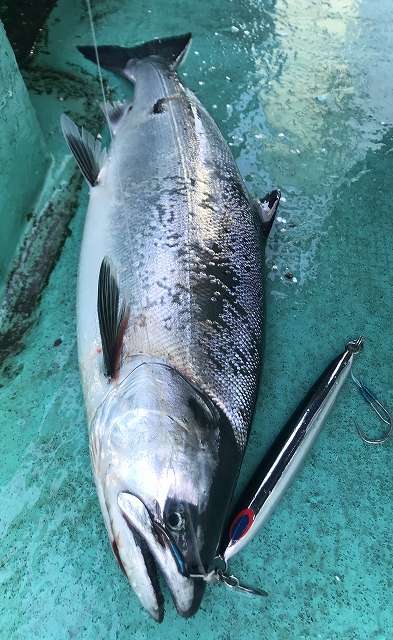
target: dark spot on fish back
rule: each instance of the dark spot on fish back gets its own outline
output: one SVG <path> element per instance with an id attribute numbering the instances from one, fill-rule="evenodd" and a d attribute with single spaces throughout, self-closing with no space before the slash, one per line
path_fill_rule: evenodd
<path id="1" fill-rule="evenodd" d="M 165 109 L 165 102 L 166 98 L 159 98 L 161 99 L 157 100 L 153 107 L 152 111 L 154 114 L 158 114 L 163 112 Z"/>
<path id="2" fill-rule="evenodd" d="M 173 95 L 169 96 L 163 97 L 157 100 L 153 106 L 152 113 L 154 114 L 158 114 L 163 113 L 166 109 L 166 105 L 170 100 L 174 100 L 179 97 L 176 95 Z"/>

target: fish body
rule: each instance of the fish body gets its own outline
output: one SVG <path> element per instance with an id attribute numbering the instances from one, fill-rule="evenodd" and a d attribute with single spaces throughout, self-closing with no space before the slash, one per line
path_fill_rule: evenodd
<path id="1" fill-rule="evenodd" d="M 80 258 L 78 289 L 78 352 L 90 433 L 91 457 L 100 504 L 115 555 L 141 601 L 157 621 L 163 618 L 163 601 L 156 575 L 157 564 L 166 578 L 179 613 L 187 617 L 197 611 L 204 591 L 205 581 L 192 579 L 189 574 L 205 574 L 213 562 L 244 451 L 255 406 L 261 362 L 264 243 L 279 202 L 279 192 L 272 192 L 261 202 L 251 200 L 222 134 L 195 96 L 183 86 L 175 70 L 189 45 L 189 36 L 150 42 L 135 48 L 98 47 L 101 64 L 125 76 L 135 84 L 134 102 L 111 108 L 112 141 L 106 157 L 92 137 L 65 119 L 62 124 L 66 139 L 91 187 Z M 92 47 L 80 48 L 86 57 L 94 59 Z M 123 302 L 122 315 L 118 317 L 120 298 Z"/>

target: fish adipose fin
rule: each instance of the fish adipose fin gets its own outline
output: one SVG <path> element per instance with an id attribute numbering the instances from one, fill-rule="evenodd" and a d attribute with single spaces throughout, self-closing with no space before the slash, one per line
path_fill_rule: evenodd
<path id="1" fill-rule="evenodd" d="M 135 61 L 147 58 L 154 58 L 163 62 L 168 65 L 170 69 L 176 69 L 185 58 L 191 42 L 191 32 L 178 36 L 156 39 L 131 48 L 115 46 L 108 46 L 104 45 L 98 47 L 98 56 L 100 64 L 105 68 L 113 71 L 132 80 L 132 72 L 130 68 Z M 95 63 L 97 62 L 95 48 L 92 46 L 81 46 L 77 48 L 86 58 Z"/>
<path id="2" fill-rule="evenodd" d="M 97 183 L 98 176 L 106 158 L 106 151 L 102 146 L 99 140 L 95 139 L 92 134 L 83 128 L 79 129 L 75 123 L 66 115 L 62 113 L 61 120 L 61 127 L 68 146 L 71 152 L 74 156 L 82 173 L 90 186 L 94 187 Z"/>
<path id="3" fill-rule="evenodd" d="M 267 238 L 269 234 L 277 212 L 281 196 L 281 192 L 278 190 L 274 190 L 265 195 L 264 198 L 255 201 L 254 206 L 257 213 L 260 219 L 264 236 Z"/>
<path id="4" fill-rule="evenodd" d="M 132 109 L 132 102 L 122 102 L 117 102 L 105 104 L 103 102 L 100 106 L 102 111 L 109 122 L 108 123 L 113 134 L 115 134 L 118 127 L 124 115 Z"/>
<path id="5" fill-rule="evenodd" d="M 119 288 L 117 279 L 112 265 L 106 256 L 102 262 L 99 275 L 97 307 L 103 354 L 105 375 L 111 378 L 115 378 L 120 368 L 120 364 L 123 340 L 124 334 L 127 327 L 129 316 L 129 307 L 123 302 L 120 306 L 119 299 Z"/>

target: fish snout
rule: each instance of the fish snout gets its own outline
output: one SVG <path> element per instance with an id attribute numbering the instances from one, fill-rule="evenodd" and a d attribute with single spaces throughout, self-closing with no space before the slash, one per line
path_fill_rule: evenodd
<path id="1" fill-rule="evenodd" d="M 123 562 L 129 554 L 129 548 L 120 542 L 118 550 L 125 573 L 144 606 L 157 621 L 162 621 L 164 613 L 163 604 L 163 599 L 158 580 L 157 567 L 159 568 L 170 590 L 174 603 L 179 614 L 185 617 L 190 617 L 198 610 L 206 586 L 203 580 L 198 580 L 188 577 L 185 562 L 181 552 L 167 531 L 165 525 L 151 514 L 143 502 L 135 495 L 124 491 L 118 494 L 117 501 L 122 517 L 141 552 L 141 557 L 139 563 L 143 561 L 144 569 L 139 567 L 136 571 L 138 575 L 144 572 L 147 578 L 143 593 L 149 593 L 153 588 L 158 608 L 155 604 L 153 609 L 145 604 L 146 599 L 141 597 L 141 589 L 137 590 L 135 586 L 135 570 L 131 567 L 127 568 L 127 562 Z"/>

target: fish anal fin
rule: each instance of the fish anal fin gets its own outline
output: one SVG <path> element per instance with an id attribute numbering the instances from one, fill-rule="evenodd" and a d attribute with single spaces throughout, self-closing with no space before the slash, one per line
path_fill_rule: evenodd
<path id="1" fill-rule="evenodd" d="M 99 275 L 97 307 L 104 363 L 104 371 L 106 376 L 110 378 L 116 378 L 121 365 L 121 358 L 123 345 L 124 335 L 127 328 L 129 317 L 129 308 L 124 301 L 120 306 L 120 297 L 118 281 L 112 265 L 106 256 L 102 261 Z"/>
<path id="2" fill-rule="evenodd" d="M 66 115 L 62 113 L 61 120 L 61 125 L 62 131 L 68 146 L 76 161 L 83 175 L 90 186 L 94 187 L 97 183 L 98 177 L 106 158 L 106 151 L 102 146 L 100 141 L 94 138 L 92 134 L 83 128 L 79 129 L 77 125 Z"/>
<path id="3" fill-rule="evenodd" d="M 132 102 L 112 102 L 114 103 L 100 104 L 101 108 L 107 120 L 113 134 L 115 134 L 118 127 L 125 114 L 132 109 Z"/>
<path id="4" fill-rule="evenodd" d="M 281 192 L 278 190 L 273 190 L 265 195 L 262 199 L 255 200 L 254 205 L 256 211 L 260 219 L 264 236 L 267 238 L 269 234 L 275 218 L 278 208 L 281 196 Z"/>

